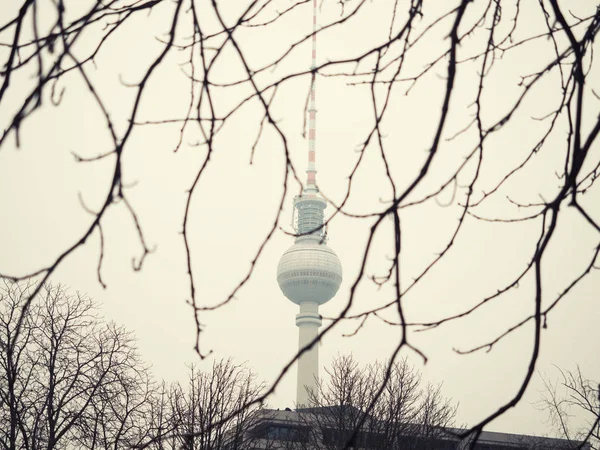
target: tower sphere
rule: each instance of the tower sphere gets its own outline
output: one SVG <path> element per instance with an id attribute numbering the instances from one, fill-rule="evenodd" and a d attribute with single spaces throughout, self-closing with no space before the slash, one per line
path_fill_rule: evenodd
<path id="1" fill-rule="evenodd" d="M 342 281 L 342 267 L 339 259 L 335 252 L 319 240 L 308 239 L 295 242 L 282 256 L 277 267 L 277 281 L 283 293 L 288 299 L 297 304 L 305 302 L 314 302 L 320 305 L 330 300 L 337 292 Z"/>

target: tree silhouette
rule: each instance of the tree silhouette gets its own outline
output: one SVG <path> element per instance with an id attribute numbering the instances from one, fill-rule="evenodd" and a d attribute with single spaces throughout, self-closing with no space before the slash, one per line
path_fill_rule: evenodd
<path id="1" fill-rule="evenodd" d="M 0 337 L 1 352 L 0 357 L 1 383 L 0 415 L 3 419 L 0 435 L 0 442 L 5 449 L 64 448 L 65 442 L 78 443 L 78 447 L 94 449 L 120 448 L 136 444 L 148 438 L 143 419 L 151 388 L 147 372 L 137 356 L 131 335 L 113 324 L 101 322 L 95 314 L 93 301 L 78 294 L 71 297 L 62 287 L 45 287 L 29 309 L 18 334 L 16 328 L 22 306 L 36 285 L 21 286 L 8 282 L 0 290 L 0 319 L 2 326 Z"/>
<path id="2" fill-rule="evenodd" d="M 175 419 L 172 435 L 180 437 L 182 447 L 191 450 L 209 450 L 226 448 L 239 449 L 249 448 L 247 444 L 249 430 L 256 425 L 258 418 L 256 408 L 250 409 L 241 408 L 259 396 L 262 386 L 256 382 L 255 377 L 247 368 L 235 364 L 230 360 L 223 360 L 214 363 L 211 372 L 202 372 L 194 367 L 190 367 L 189 383 L 187 387 L 176 384 L 172 387 L 170 403 L 173 409 L 172 415 Z M 231 414 L 241 409 L 240 414 Z"/>
<path id="3" fill-rule="evenodd" d="M 316 392 L 312 392 L 308 411 L 303 417 L 312 439 L 307 443 L 308 449 L 320 442 L 324 449 L 361 448 L 439 448 L 436 439 L 444 437 L 445 429 L 453 426 L 457 407 L 442 395 L 440 386 L 427 385 L 423 388 L 419 372 L 405 360 L 393 363 L 388 371 L 388 363 L 377 363 L 361 368 L 351 355 L 337 358 L 327 371 L 328 381 L 320 383 Z M 381 386 L 385 386 L 383 392 L 379 393 Z"/>
<path id="4" fill-rule="evenodd" d="M 544 380 L 546 389 L 538 405 L 548 412 L 551 421 L 561 437 L 570 441 L 588 442 L 591 448 L 595 450 L 599 448 L 600 436 L 600 384 L 586 378 L 578 367 L 575 371 L 564 371 L 559 369 L 560 377 L 558 382 Z M 573 427 L 571 419 L 575 413 L 580 413 L 586 422 L 580 428 Z"/>

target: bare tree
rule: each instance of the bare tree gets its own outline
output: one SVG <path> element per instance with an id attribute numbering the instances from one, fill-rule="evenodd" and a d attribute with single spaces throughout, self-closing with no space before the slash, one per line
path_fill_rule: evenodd
<path id="1" fill-rule="evenodd" d="M 560 376 L 559 381 L 553 382 L 546 379 L 544 381 L 546 388 L 539 406 L 548 412 L 551 422 L 560 436 L 573 443 L 573 447 L 581 447 L 581 443 L 588 443 L 592 449 L 596 450 L 600 448 L 600 383 L 586 378 L 582 373 L 579 367 L 574 371 L 564 371 L 559 368 Z M 572 419 L 575 415 L 583 420 L 574 426 Z"/>
<path id="2" fill-rule="evenodd" d="M 234 364 L 231 360 L 222 360 L 214 363 L 211 372 L 200 372 L 194 365 L 190 366 L 188 385 L 173 384 L 170 388 L 163 388 L 159 409 L 156 415 L 158 419 L 154 429 L 158 431 L 148 446 L 159 448 L 198 450 L 217 450 L 227 448 L 231 450 L 246 449 L 252 439 L 248 431 L 256 425 L 259 419 L 258 408 L 242 408 L 259 396 L 263 386 L 257 382 L 254 374 L 246 366 Z M 232 413 L 241 410 L 237 415 Z"/>
<path id="3" fill-rule="evenodd" d="M 15 334 L 20 309 L 30 290 L 39 289 L 35 286 L 23 287 L 7 282 L 2 289 L 2 309 L 0 313 L 2 353 L 0 357 L 3 383 L 0 400 L 0 415 L 7 420 L 8 427 L 0 427 L 3 449 L 63 449 L 67 443 L 77 443 L 78 447 L 94 449 L 123 448 L 148 438 L 143 421 L 143 413 L 151 391 L 151 383 L 146 369 L 139 360 L 131 334 L 111 323 L 103 323 L 95 313 L 95 307 L 91 299 L 80 294 L 70 295 L 61 287 L 44 287 L 28 311 L 28 315 L 21 325 L 21 333 Z"/>
<path id="4" fill-rule="evenodd" d="M 0 429 L 0 442 L 2 450 L 15 450 L 19 448 L 31 448 L 31 438 L 25 424 L 25 420 L 32 406 L 30 401 L 31 391 L 33 387 L 36 366 L 34 357 L 28 350 L 32 342 L 32 328 L 29 319 L 25 320 L 21 333 L 17 333 L 17 320 L 21 306 L 29 294 L 30 285 L 23 286 L 5 281 L 0 291 L 0 421 L 3 425 Z"/>
<path id="5" fill-rule="evenodd" d="M 422 385 L 420 373 L 404 359 L 392 364 L 378 362 L 363 368 L 350 355 L 336 358 L 327 373 L 328 381 L 319 383 L 317 390 L 310 393 L 311 406 L 301 411 L 305 426 L 311 436 L 304 444 L 311 448 L 315 446 L 330 450 L 353 447 L 370 448 L 435 448 L 437 439 L 447 435 L 447 428 L 453 425 L 457 407 L 441 395 L 441 386 Z"/>
<path id="6" fill-rule="evenodd" d="M 49 261 L 26 274 L 4 267 L 4 274 L 14 279 L 42 278 L 23 303 L 9 354 L 14 354 L 32 301 L 59 266 L 93 236 L 100 249 L 95 271 L 103 287 L 104 219 L 112 208 L 124 208 L 138 233 L 141 252 L 133 261 L 133 270 L 140 270 L 151 252 L 126 179 L 125 155 L 130 152 L 132 134 L 150 126 L 177 127 L 179 134 L 173 149 L 178 150 L 193 136 L 204 153 L 184 195 L 181 224 L 190 299 L 197 331 L 196 349 L 201 358 L 208 354 L 201 344 L 201 325 L 209 311 L 228 303 L 249 280 L 267 245 L 280 225 L 280 215 L 289 192 L 301 186 L 290 150 L 290 132 L 275 116 L 277 102 L 294 81 L 325 75 L 365 94 L 368 126 L 356 143 L 358 147 L 344 196 L 329 199 L 338 215 L 368 222 L 364 250 L 342 310 L 322 332 L 322 338 L 342 321 L 356 320 L 358 331 L 366 321 L 382 321 L 400 328 L 390 363 L 406 348 L 426 357 L 410 340 L 410 329 L 428 330 L 484 312 L 524 284 L 531 286 L 530 309 L 492 338 L 479 339 L 462 353 L 491 349 L 514 331 L 531 324 L 529 363 L 518 388 L 498 409 L 473 426 L 475 438 L 490 422 L 521 401 L 535 371 L 542 342 L 542 330 L 555 307 L 598 266 L 600 218 L 588 193 L 597 192 L 600 157 L 592 151 L 600 132 L 598 100 L 598 63 L 592 52 L 600 26 L 600 9 L 592 2 L 497 0 L 457 0 L 439 5 L 421 0 L 377 4 L 384 24 L 363 32 L 366 45 L 303 70 L 295 65 L 295 51 L 311 38 L 349 29 L 369 14 L 367 0 L 324 2 L 338 8 L 316 31 L 292 36 L 290 46 L 251 52 L 252 35 L 292 20 L 312 6 L 309 0 L 249 0 L 228 8 L 223 2 L 187 0 L 119 0 L 91 1 L 76 9 L 66 0 L 12 2 L 0 30 L 2 65 L 0 91 L 2 130 L 0 149 L 4 155 L 8 147 L 26 147 L 31 117 L 52 115 L 79 82 L 86 92 L 77 101 L 92 103 L 101 116 L 97 129 L 106 136 L 106 144 L 94 154 L 75 153 L 76 160 L 86 164 L 111 163 L 102 199 L 89 207 L 82 198 L 82 206 L 90 215 L 87 226 Z M 258 248 L 244 277 L 234 281 L 229 296 L 204 302 L 196 296 L 199 280 L 192 269 L 194 260 L 203 256 L 191 246 L 189 220 L 192 201 L 201 189 L 212 189 L 202 184 L 215 152 L 221 151 L 218 136 L 239 131 L 230 125 L 245 107 L 254 108 L 252 137 L 247 147 L 250 162 L 267 131 L 277 138 L 268 144 L 282 154 L 281 187 L 272 222 L 256 239 Z M 482 221 L 532 225 L 538 233 L 526 236 L 520 245 L 530 250 L 521 270 L 492 285 L 464 310 L 429 320 L 412 320 L 405 315 L 403 299 L 417 294 L 423 284 L 435 282 L 435 269 L 457 247 L 470 248 L 467 226 Z M 161 46 L 133 84 L 126 83 L 133 91 L 127 113 L 116 115 L 107 99 L 119 96 L 100 87 L 102 68 L 94 65 L 116 35 L 135 19 L 155 11 L 168 21 L 167 32 L 160 37 Z M 401 279 L 405 254 L 402 243 L 410 240 L 404 219 L 433 205 L 445 193 L 452 193 L 453 225 L 435 235 L 443 244 L 407 283 Z M 415 86 L 426 84 L 440 88 L 423 131 L 423 144 L 402 150 L 415 156 L 415 166 L 400 178 L 401 158 L 385 138 L 398 123 L 399 98 L 419 95 Z M 560 232 L 569 228 L 567 216 L 569 210 L 593 232 L 567 281 L 557 291 L 546 289 L 552 251 Z M 167 118 L 142 108 L 153 92 L 152 82 L 158 70 L 174 62 L 183 64 L 189 89 L 181 112 Z M 388 200 L 355 211 L 350 200 L 368 154 L 378 160 L 386 186 L 377 197 Z M 502 137 L 524 123 L 532 137 L 519 148 L 518 158 L 495 172 L 487 170 L 495 161 L 489 156 Z M 360 285 L 368 282 L 391 285 L 391 295 L 360 311 L 350 314 Z M 495 84 L 511 54 L 536 63 L 502 86 Z M 370 272 L 366 264 L 376 251 L 373 241 L 387 235 L 391 257 L 385 268 Z M 516 198 L 511 183 L 519 176 L 550 179 L 542 194 L 538 187 L 519 190 Z M 279 377 L 256 403 L 269 397 L 294 360 L 283 365 Z M 506 104 L 499 106 L 491 93 L 507 88 Z M 223 62 L 236 68 L 226 80 L 219 71 Z M 457 159 L 446 162 L 447 148 L 456 149 Z M 386 216 L 392 219 L 392 227 L 384 226 Z M 298 123 L 294 132 L 303 131 L 304 123 Z M 524 19 L 525 9 L 534 11 Z"/>
<path id="7" fill-rule="evenodd" d="M 176 410 L 177 395 L 179 395 L 179 390 L 173 385 L 163 381 L 150 399 L 148 415 L 148 428 L 150 437 L 150 441 L 145 443 L 147 448 L 162 450 L 179 448 L 181 437 L 178 432 L 180 424 L 180 419 Z"/>
<path id="8" fill-rule="evenodd" d="M 92 399 L 78 428 L 77 437 L 78 445 L 82 448 L 105 450 L 135 447 L 155 436 L 154 431 L 151 427 L 151 407 L 154 395 L 158 395 L 146 367 L 136 357 L 132 358 L 130 369 L 124 372 L 121 366 L 111 374 L 111 381 L 102 384 Z"/>

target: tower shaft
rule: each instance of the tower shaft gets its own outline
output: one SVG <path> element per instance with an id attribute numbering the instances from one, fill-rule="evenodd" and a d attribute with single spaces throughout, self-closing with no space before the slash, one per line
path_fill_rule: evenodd
<path id="1" fill-rule="evenodd" d="M 317 395 L 317 380 L 319 368 L 318 343 L 315 343 L 300 356 L 298 362 L 297 387 L 297 405 L 308 406 L 311 404 L 311 390 L 313 397 Z M 300 312 L 296 317 L 296 324 L 299 329 L 299 351 L 300 351 L 315 341 L 318 335 L 318 329 L 322 323 L 321 317 L 318 312 L 318 303 L 314 302 L 304 302 L 300 304 Z"/>

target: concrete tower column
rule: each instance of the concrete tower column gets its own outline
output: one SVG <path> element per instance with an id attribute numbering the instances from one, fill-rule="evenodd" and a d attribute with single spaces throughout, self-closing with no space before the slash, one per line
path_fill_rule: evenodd
<path id="1" fill-rule="evenodd" d="M 309 406 L 309 393 L 311 390 L 316 393 L 318 373 L 319 369 L 318 354 L 318 342 L 301 355 L 298 361 L 297 384 L 297 402 L 299 406 Z M 296 317 L 296 324 L 299 329 L 299 351 L 303 349 L 317 338 L 318 334 L 318 329 L 322 323 L 321 317 L 318 311 L 319 304 L 315 302 L 304 302 L 300 304 L 300 312 Z"/>

